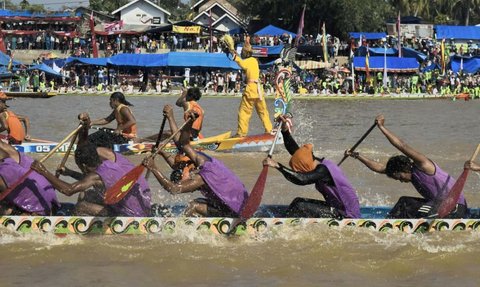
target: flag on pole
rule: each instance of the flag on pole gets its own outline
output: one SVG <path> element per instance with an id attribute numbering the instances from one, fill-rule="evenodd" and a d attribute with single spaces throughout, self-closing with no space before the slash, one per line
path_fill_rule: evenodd
<path id="1" fill-rule="evenodd" d="M 7 67 L 7 71 L 11 72 L 12 70 L 13 65 L 13 61 L 14 53 L 12 52 L 10 56 L 10 57 Z"/>
<path id="2" fill-rule="evenodd" d="M 365 68 L 367 80 L 370 78 L 369 63 L 369 48 L 367 44 L 367 51 L 365 59 Z"/>
<path id="3" fill-rule="evenodd" d="M 445 39 L 442 39 L 441 46 L 441 63 L 442 71 L 442 75 L 445 75 L 446 70 L 445 55 Z"/>
<path id="4" fill-rule="evenodd" d="M 299 41 L 302 36 L 304 25 L 304 18 L 306 7 L 306 5 L 304 4 L 302 12 L 299 23 L 297 31 L 297 33 L 295 41 L 295 47 L 298 47 L 299 43 Z"/>
<path id="5" fill-rule="evenodd" d="M 401 23 L 400 11 L 399 11 L 396 24 L 397 32 L 397 39 L 398 53 L 398 57 L 402 57 L 402 52 L 401 35 Z"/>
<path id="6" fill-rule="evenodd" d="M 4 35 L 2 30 L 1 29 L 0 27 L 0 51 L 4 53 L 6 53 L 6 48 L 4 40 Z"/>
<path id="7" fill-rule="evenodd" d="M 387 48 L 388 47 L 384 46 L 384 64 L 383 81 L 383 86 L 386 90 L 388 84 L 387 73 L 387 61 L 386 52 Z"/>
<path id="8" fill-rule="evenodd" d="M 327 45 L 326 30 L 325 26 L 325 22 L 323 22 L 322 31 L 323 29 L 322 44 L 323 48 L 323 52 L 324 62 L 327 63 L 328 61 Z"/>
<path id="9" fill-rule="evenodd" d="M 90 20 L 89 25 L 90 23 L 91 37 L 92 37 L 91 39 L 93 56 L 94 58 L 98 58 L 98 49 L 96 41 L 96 37 L 95 33 L 93 11 L 90 16 Z"/>
<path id="10" fill-rule="evenodd" d="M 212 19 L 212 9 L 210 9 L 209 12 L 209 22 L 210 38 L 210 43 L 209 52 L 212 53 L 213 51 L 213 39 L 212 24 L 213 20 Z"/>

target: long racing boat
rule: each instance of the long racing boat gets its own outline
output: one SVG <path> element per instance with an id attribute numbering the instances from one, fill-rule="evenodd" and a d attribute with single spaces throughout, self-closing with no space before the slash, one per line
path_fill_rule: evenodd
<path id="1" fill-rule="evenodd" d="M 231 133 L 230 131 L 225 133 L 191 142 L 192 145 L 196 150 L 230 152 L 261 152 L 268 151 L 274 140 L 274 136 L 270 134 L 253 135 L 244 137 L 230 137 Z M 139 143 L 131 142 L 124 144 L 118 144 L 114 145 L 114 151 L 126 154 L 138 154 L 150 152 L 155 144 L 154 142 L 145 142 Z M 27 142 L 20 145 L 14 145 L 18 151 L 26 153 L 49 153 L 57 144 L 56 142 L 48 143 L 29 143 Z M 163 149 L 166 151 L 172 153 L 178 151 L 174 143 L 170 143 Z M 68 149 L 69 143 L 65 143 L 62 147 L 58 149 L 58 153 L 63 153 Z M 277 143 L 282 144 L 284 140 L 280 137 Z"/>
<path id="2" fill-rule="evenodd" d="M 0 216 L 0 230 L 5 229 L 21 233 L 49 233 L 61 236 L 66 235 L 134 235 L 171 234 L 177 232 L 203 232 L 224 235 L 251 235 L 255 236 L 267 232 L 280 232 L 285 228 L 296 228 L 309 229 L 322 226 L 336 228 L 365 228 L 371 230 L 383 232 L 393 231 L 409 233 L 422 233 L 438 231 L 480 231 L 480 208 L 470 209 L 470 217 L 463 219 L 389 219 L 385 218 L 391 208 L 387 207 L 361 207 L 362 219 L 307 218 L 289 218 L 277 217 L 279 210 L 284 210 L 285 206 L 262 206 L 253 217 L 239 224 L 232 228 L 232 224 L 235 219 L 229 218 L 214 218 L 182 217 L 178 212 L 182 207 L 175 207 L 167 212 L 154 212 L 152 217 L 105 217 L 71 216 L 62 215 L 58 216 Z"/>

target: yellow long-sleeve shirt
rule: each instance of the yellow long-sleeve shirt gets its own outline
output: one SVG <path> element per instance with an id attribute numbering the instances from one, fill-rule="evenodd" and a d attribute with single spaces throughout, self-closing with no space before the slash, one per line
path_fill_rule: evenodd
<path id="1" fill-rule="evenodd" d="M 246 87 L 243 95 L 248 98 L 251 99 L 259 98 L 258 89 L 258 85 L 259 77 L 260 73 L 259 64 L 256 58 L 250 57 L 246 59 L 242 59 L 240 56 L 236 55 L 233 60 L 242 68 L 246 75 Z"/>

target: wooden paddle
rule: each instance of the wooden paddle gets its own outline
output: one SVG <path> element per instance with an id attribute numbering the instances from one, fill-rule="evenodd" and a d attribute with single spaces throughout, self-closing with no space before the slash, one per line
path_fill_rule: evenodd
<path id="1" fill-rule="evenodd" d="M 60 142 L 46 155 L 38 161 L 43 162 L 52 156 L 56 151 L 62 147 L 64 143 L 68 141 L 71 137 L 78 133 L 78 131 L 82 128 L 82 124 L 79 125 L 79 126 Z M 24 181 L 33 170 L 31 167 L 28 171 L 13 184 L 7 189 L 0 194 L 0 201 L 4 199 L 7 196 L 20 184 Z"/>
<path id="2" fill-rule="evenodd" d="M 106 191 L 104 200 L 105 204 L 111 205 L 117 203 L 126 196 L 131 189 L 138 180 L 145 168 L 142 163 L 131 170 L 123 176 L 112 186 Z M 192 119 L 190 118 L 175 132 L 170 135 L 159 148 L 154 151 L 150 156 L 154 158 L 158 153 L 158 151 L 162 149 L 183 129 Z"/>
<path id="3" fill-rule="evenodd" d="M 243 208 L 241 211 L 240 216 L 241 220 L 244 221 L 248 219 L 253 215 L 260 205 L 265 187 L 267 177 L 268 173 L 268 166 L 264 165 L 262 170 L 252 190 L 249 195 Z M 271 158 L 276 144 L 281 133 L 281 123 L 276 131 L 274 140 L 267 157 Z"/>
<path id="4" fill-rule="evenodd" d="M 455 207 L 460 196 L 466 181 L 470 169 L 464 168 L 462 173 L 454 184 L 449 192 L 446 196 L 441 202 L 439 206 L 437 214 L 440 219 L 448 215 Z M 470 161 L 473 161 L 477 156 L 480 151 L 480 143 L 471 157 Z"/>
<path id="5" fill-rule="evenodd" d="M 350 150 L 352 152 L 361 144 L 366 137 L 370 134 L 372 130 L 376 127 L 377 123 L 375 122 L 366 132 L 354 145 Z M 340 166 L 348 156 L 346 155 L 344 155 L 344 156 L 338 164 L 338 166 Z"/>
<path id="6" fill-rule="evenodd" d="M 61 170 L 65 165 L 67 161 L 73 147 L 78 136 L 78 132 L 74 134 L 71 140 L 67 150 L 61 162 L 58 166 L 56 170 L 56 171 L 55 175 L 58 179 L 60 175 L 59 170 Z"/>
<path id="7" fill-rule="evenodd" d="M 157 137 L 156 142 L 152 150 L 152 153 L 156 153 L 158 149 L 158 147 L 160 143 L 162 135 L 163 135 L 164 129 L 166 122 L 167 118 L 165 114 L 163 117 L 163 119 L 161 125 L 160 130 Z M 145 177 L 147 179 L 148 179 L 150 172 L 150 170 L 147 170 Z"/>

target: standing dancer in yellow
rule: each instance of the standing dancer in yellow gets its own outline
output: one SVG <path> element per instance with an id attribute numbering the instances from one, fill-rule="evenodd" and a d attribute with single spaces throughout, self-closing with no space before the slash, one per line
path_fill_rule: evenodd
<path id="1" fill-rule="evenodd" d="M 233 45 L 233 40 L 226 40 L 225 42 L 224 51 L 231 53 L 233 55 L 233 59 L 243 70 L 246 76 L 246 85 L 239 108 L 237 133 L 234 137 L 243 137 L 248 134 L 249 124 L 253 109 L 254 107 L 256 109 L 257 113 L 263 124 L 266 133 L 270 133 L 272 130 L 272 125 L 267 107 L 259 77 L 260 73 L 259 64 L 256 58 L 252 57 L 253 53 L 252 48 L 249 41 L 249 37 L 247 36 L 241 52 L 241 58 L 235 51 Z"/>

